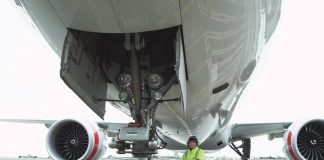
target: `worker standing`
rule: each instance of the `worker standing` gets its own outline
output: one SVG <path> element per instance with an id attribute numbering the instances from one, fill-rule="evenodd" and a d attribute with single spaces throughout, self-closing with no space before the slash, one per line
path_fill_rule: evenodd
<path id="1" fill-rule="evenodd" d="M 198 140 L 196 136 L 190 136 L 187 142 L 187 145 L 189 149 L 185 152 L 182 159 L 185 160 L 205 160 L 205 155 L 203 150 L 198 147 Z"/>

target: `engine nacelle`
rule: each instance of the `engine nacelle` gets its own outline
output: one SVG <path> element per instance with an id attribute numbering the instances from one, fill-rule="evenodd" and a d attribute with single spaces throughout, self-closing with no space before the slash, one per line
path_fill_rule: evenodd
<path id="1" fill-rule="evenodd" d="M 322 119 L 312 119 L 310 120 L 303 120 L 292 124 L 285 133 L 284 138 L 285 143 L 284 150 L 284 151 L 289 158 L 289 159 L 296 160 L 317 160 L 324 159 L 324 120 Z"/>
<path id="2" fill-rule="evenodd" d="M 105 133 L 99 129 L 97 125 L 88 121 L 81 119 L 64 119 L 60 120 L 53 124 L 49 130 L 46 140 L 46 144 L 48 153 L 53 159 L 58 160 L 64 159 L 67 160 L 81 160 L 92 159 L 90 160 L 98 159 L 103 156 L 107 148 L 107 139 Z"/>

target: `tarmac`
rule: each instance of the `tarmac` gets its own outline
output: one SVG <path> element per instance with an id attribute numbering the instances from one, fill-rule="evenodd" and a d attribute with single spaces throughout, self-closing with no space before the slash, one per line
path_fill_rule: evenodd
<path id="1" fill-rule="evenodd" d="M 50 158 L 42 158 L 38 157 L 34 158 L 28 158 L 20 157 L 22 158 L 4 157 L 0 157 L 0 160 L 53 160 Z M 115 157 L 111 158 L 102 158 L 99 160 L 139 160 L 139 159 L 127 157 Z M 208 157 L 205 159 L 210 160 L 240 160 L 240 158 L 232 158 L 222 157 L 214 158 Z M 182 158 L 178 157 L 159 157 L 157 158 L 153 158 L 153 160 L 179 160 Z M 263 159 L 265 158 L 260 159 L 256 158 L 257 159 L 250 159 L 253 160 L 287 160 L 286 158 L 268 159 Z"/>

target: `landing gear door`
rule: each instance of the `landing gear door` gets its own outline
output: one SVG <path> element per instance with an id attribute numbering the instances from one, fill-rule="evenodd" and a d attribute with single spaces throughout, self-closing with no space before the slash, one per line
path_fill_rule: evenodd
<path id="1" fill-rule="evenodd" d="M 87 46 L 81 39 L 79 35 L 78 39 L 70 30 L 67 34 L 64 44 L 63 53 L 62 52 L 60 75 L 64 82 L 100 117 L 103 118 L 105 113 L 105 101 L 98 101 L 98 99 L 103 99 L 106 97 L 107 89 L 107 83 L 100 67 L 99 62 L 99 58 L 95 54 L 88 50 Z"/>
<path id="2" fill-rule="evenodd" d="M 182 110 L 183 114 L 186 114 L 187 96 L 186 72 L 186 67 L 184 53 L 182 42 L 181 34 L 180 30 L 177 34 L 176 49 L 176 59 L 177 67 L 176 72 L 177 70 L 177 76 L 179 84 L 180 84 L 181 94 Z"/>

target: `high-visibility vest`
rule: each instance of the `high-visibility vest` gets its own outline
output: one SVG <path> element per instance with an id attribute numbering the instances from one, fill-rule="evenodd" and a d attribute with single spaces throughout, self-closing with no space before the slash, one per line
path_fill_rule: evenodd
<path id="1" fill-rule="evenodd" d="M 204 151 L 197 147 L 195 147 L 195 148 L 191 150 L 187 150 L 184 154 L 183 156 L 183 160 L 205 160 L 205 158 Z"/>

